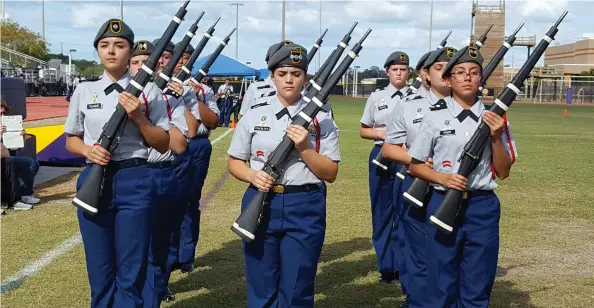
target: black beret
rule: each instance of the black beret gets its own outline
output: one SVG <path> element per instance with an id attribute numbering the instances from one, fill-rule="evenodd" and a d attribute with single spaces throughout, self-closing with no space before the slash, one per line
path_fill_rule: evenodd
<path id="1" fill-rule="evenodd" d="M 283 46 L 276 52 L 270 56 L 268 63 L 268 69 L 272 71 L 276 68 L 281 67 L 295 67 L 300 68 L 306 71 L 308 66 L 307 51 L 305 48 L 297 44 L 290 44 Z"/>
<path id="2" fill-rule="evenodd" d="M 425 62 L 423 68 L 427 69 L 429 68 L 434 64 L 438 62 L 449 62 L 454 56 L 458 50 L 452 47 L 446 47 L 433 51 Z"/>
<path id="3" fill-rule="evenodd" d="M 407 54 L 403 52 L 397 51 L 393 53 L 387 58 L 387 59 L 384 65 L 384 68 L 387 68 L 392 65 L 409 65 L 409 58 Z"/>
<path id="4" fill-rule="evenodd" d="M 101 39 L 109 37 L 118 37 L 126 39 L 132 47 L 134 43 L 134 34 L 131 28 L 125 23 L 121 20 L 117 19 L 110 19 L 103 24 L 99 30 L 94 40 L 93 46 L 97 49 L 98 43 Z"/>
<path id="5" fill-rule="evenodd" d="M 194 51 L 194 49 L 191 44 L 188 44 L 184 52 L 185 53 L 187 53 L 192 54 Z M 180 42 L 175 45 L 175 49 L 173 50 L 177 51 L 179 49 L 181 42 Z"/>
<path id="6" fill-rule="evenodd" d="M 480 53 L 478 48 L 472 46 L 468 46 L 459 50 L 448 63 L 444 69 L 442 76 L 445 77 L 449 77 L 454 66 L 461 63 L 475 63 L 479 65 L 482 70 L 482 66 L 484 59 Z"/>
<path id="7" fill-rule="evenodd" d="M 175 46 L 171 41 L 169 42 L 168 42 L 164 51 L 169 51 L 167 52 L 173 53 L 175 48 Z M 158 45 L 161 39 L 160 38 L 158 39 L 154 39 L 152 43 L 156 46 Z"/>
<path id="8" fill-rule="evenodd" d="M 423 68 L 426 61 L 431 53 L 432 52 L 427 52 L 420 58 L 416 66 L 415 67 L 415 71 L 418 71 L 422 69 Z"/>
<path id="9" fill-rule="evenodd" d="M 151 56 L 150 55 L 153 51 L 155 49 L 155 45 L 149 41 L 145 40 L 139 40 L 134 44 L 132 56 L 147 55 Z"/>
<path id="10" fill-rule="evenodd" d="M 285 40 L 285 41 L 271 45 L 267 51 L 266 57 L 265 58 L 265 62 L 268 62 L 271 56 L 276 52 L 283 46 L 287 45 L 288 44 L 293 44 L 293 42 L 289 40 Z"/>

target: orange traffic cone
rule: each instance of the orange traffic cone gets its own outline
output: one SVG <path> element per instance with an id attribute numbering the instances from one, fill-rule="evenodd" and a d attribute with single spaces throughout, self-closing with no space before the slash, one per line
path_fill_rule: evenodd
<path id="1" fill-rule="evenodd" d="M 230 125 L 231 130 L 232 129 L 235 129 L 236 127 L 236 123 L 235 119 L 232 119 L 232 121 Z"/>
<path id="2" fill-rule="evenodd" d="M 563 115 L 566 116 L 568 115 L 568 111 L 569 110 L 565 109 Z"/>

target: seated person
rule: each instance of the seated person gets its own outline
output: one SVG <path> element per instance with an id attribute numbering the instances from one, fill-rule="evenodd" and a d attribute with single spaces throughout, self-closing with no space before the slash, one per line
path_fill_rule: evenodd
<path id="1" fill-rule="evenodd" d="M 28 204 L 36 204 L 40 202 L 40 200 L 34 196 L 33 189 L 34 179 L 39 169 L 39 162 L 30 157 L 26 156 L 12 156 L 2 142 L 0 142 L 1 152 L 1 157 L 6 159 L 6 162 L 13 165 L 17 177 L 22 183 L 20 186 L 21 201 Z M 8 115 L 10 108 L 2 98 L 1 107 L 1 112 L 0 116 Z M 2 136 L 6 130 L 6 126 L 2 125 L 1 129 Z M 25 135 L 25 130 L 20 134 Z"/>

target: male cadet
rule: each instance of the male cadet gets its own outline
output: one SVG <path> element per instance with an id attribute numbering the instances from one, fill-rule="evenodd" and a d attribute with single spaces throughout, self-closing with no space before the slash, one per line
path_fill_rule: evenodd
<path id="1" fill-rule="evenodd" d="M 422 81 L 422 85 L 416 92 L 417 95 L 426 96 L 430 87 L 429 83 L 427 81 L 427 72 L 423 67 L 431 52 L 426 52 L 420 59 L 415 67 L 415 72 L 416 72 L 418 76 Z M 414 92 L 413 95 L 415 94 Z"/>
<path id="2" fill-rule="evenodd" d="M 409 165 L 411 158 L 406 151 L 413 143 L 425 114 L 439 101 L 443 102 L 443 98 L 449 96 L 450 89 L 442 77 L 443 69 L 456 52 L 455 48 L 447 47 L 430 53 L 423 65 L 417 65 L 425 75 L 422 82 L 431 85 L 425 96 L 419 93 L 410 96 L 399 102 L 392 112 L 388 125 L 386 138 L 381 152 L 385 158 L 400 164 Z M 405 278 L 401 273 L 401 281 L 407 291 L 407 298 L 404 305 L 411 307 L 428 307 L 426 302 L 427 270 L 425 242 L 425 224 L 426 208 L 419 208 L 415 206 L 411 206 L 402 197 L 401 193 L 407 191 L 413 180 L 411 174 L 406 174 L 399 193 L 395 196 L 399 201 L 402 208 L 401 231 L 403 246 L 402 252 L 404 258 Z"/>
<path id="3" fill-rule="evenodd" d="M 373 92 L 368 99 L 361 119 L 360 136 L 365 139 L 373 140 L 374 144 L 369 157 L 369 184 L 371 204 L 373 231 L 372 240 L 376 251 L 378 271 L 381 275 L 380 282 L 389 283 L 398 278 L 402 258 L 399 254 L 397 229 L 398 223 L 398 209 L 394 197 L 394 176 L 399 167 L 392 163 L 387 171 L 372 163 L 380 151 L 386 135 L 386 129 L 391 111 L 408 90 L 406 83 L 409 75 L 409 58 L 406 53 L 397 51 L 391 54 L 384 64 L 390 83 L 386 88 Z"/>
<path id="4" fill-rule="evenodd" d="M 161 56 L 159 60 L 158 67 L 156 74 L 160 73 L 165 67 L 169 62 L 173 54 L 173 53 L 175 46 L 171 41 L 167 43 L 166 47 Z M 152 43 L 156 46 L 157 46 L 161 39 L 160 37 L 159 39 L 155 39 Z"/>
<path id="5" fill-rule="evenodd" d="M 241 108 L 239 112 L 240 116 L 242 116 L 254 105 L 256 100 L 260 97 L 266 97 L 271 96 L 276 94 L 276 89 L 270 75 L 266 79 L 252 83 L 248 88 L 243 96 Z M 283 46 L 293 42 L 286 40 L 272 45 L 271 45 L 267 51 L 265 58 L 266 65 L 269 62 L 269 58 Z"/>

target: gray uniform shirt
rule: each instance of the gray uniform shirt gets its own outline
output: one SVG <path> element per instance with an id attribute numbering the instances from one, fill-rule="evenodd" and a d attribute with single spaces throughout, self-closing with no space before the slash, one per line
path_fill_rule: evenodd
<path id="1" fill-rule="evenodd" d="M 307 104 L 303 99 L 285 109 L 275 94 L 275 96 L 258 99 L 249 112 L 239 121 L 232 139 L 228 154 L 236 158 L 250 162 L 250 167 L 255 170 L 261 170 L 270 155 L 280 143 L 285 135 L 287 127 L 298 114 Z M 340 161 L 340 157 L 338 140 L 339 130 L 326 109 L 319 112 L 315 118 L 319 125 L 317 129 L 313 121 L 308 130 L 310 131 L 309 140 L 312 149 L 316 149 L 317 140 L 319 140 L 319 153 L 335 161 Z M 291 185 L 299 185 L 321 183 L 320 179 L 313 174 L 303 161 L 297 151 L 293 149 L 287 160 L 284 171 L 276 181 L 276 184 Z"/>
<path id="2" fill-rule="evenodd" d="M 386 134 L 386 142 L 392 144 L 406 144 L 408 149 L 417 134 L 425 114 L 429 112 L 429 108 L 438 102 L 439 98 L 432 91 L 428 91 L 425 96 L 418 94 L 409 96 L 397 103 L 395 108 L 392 110 L 391 119 L 388 123 L 388 126 Z"/>
<path id="3" fill-rule="evenodd" d="M 177 99 L 171 96 L 163 94 L 159 100 L 159 103 L 165 105 L 169 118 L 172 127 L 179 129 L 182 134 L 187 137 L 188 135 L 188 128 L 186 119 L 185 115 L 184 102 L 182 98 Z M 150 147 L 148 162 L 152 163 L 155 162 L 174 161 L 175 157 L 175 153 L 170 150 L 163 154 L 156 150 Z M 169 106 L 167 109 L 167 104 Z"/>
<path id="4" fill-rule="evenodd" d="M 277 90 L 270 76 L 268 76 L 265 80 L 252 83 L 247 89 L 243 97 L 241 108 L 239 114 L 242 116 L 246 114 L 250 109 L 250 108 L 255 102 L 259 98 L 264 94 L 269 93 Z"/>
<path id="5" fill-rule="evenodd" d="M 387 125 L 390 120 L 391 111 L 393 110 L 397 103 L 401 99 L 408 89 L 408 85 L 400 89 L 396 89 L 392 84 L 385 88 L 374 92 L 368 97 L 364 111 L 360 123 L 377 130 L 386 129 Z M 375 144 L 379 145 L 383 144 L 383 140 L 375 140 Z"/>
<path id="6" fill-rule="evenodd" d="M 184 92 L 183 96 L 185 104 L 189 109 L 192 114 L 200 121 L 201 117 L 199 111 L 199 101 L 204 102 L 208 108 L 220 117 L 220 111 L 218 108 L 215 94 L 211 87 L 205 84 L 201 83 L 200 85 L 202 88 L 198 94 L 195 94 L 190 86 L 184 86 Z M 208 129 L 201 123 L 198 129 L 197 135 L 199 136 L 203 135 L 210 136 L 210 130 Z"/>
<path id="7" fill-rule="evenodd" d="M 469 110 L 480 118 L 477 123 L 468 116 L 461 122 L 456 118 L 464 109 L 450 97 L 445 97 L 447 108 L 426 113 L 417 136 L 409 150 L 409 154 L 414 158 L 421 161 L 427 161 L 428 157 L 433 157 L 434 170 L 444 173 L 454 173 L 458 171 L 459 165 L 458 159 L 462 152 L 464 147 L 476 130 L 482 120 L 482 114 L 485 109 L 482 102 L 478 102 Z M 479 164 L 468 177 L 468 190 L 491 190 L 497 188 L 491 168 L 492 150 L 490 141 L 486 146 Z M 509 125 L 507 122 L 502 132 L 502 140 L 508 153 L 515 160 L 517 153 Z M 446 190 L 442 185 L 432 184 L 437 190 Z"/>
<path id="8" fill-rule="evenodd" d="M 104 71 L 103 77 L 96 81 L 81 83 L 76 89 L 70 101 L 68 116 L 64 128 L 64 132 L 71 135 L 83 136 L 84 143 L 92 147 L 98 141 L 105 124 L 110 118 L 118 104 L 119 94 L 115 89 L 109 95 L 105 95 L 104 90 L 113 83 Z M 148 149 L 138 128 L 131 120 L 127 119 L 119 144 L 115 139 L 110 152 L 112 153 L 111 160 L 118 161 L 133 158 L 148 158 Z M 149 87 L 145 89 L 149 108 L 149 120 L 155 125 L 167 131 L 171 128 L 164 103 L 157 102 L 161 94 L 158 87 Z M 131 79 L 130 74 L 126 73 L 117 83 L 125 90 Z M 142 100 L 141 111 L 144 115 L 146 106 Z"/>

